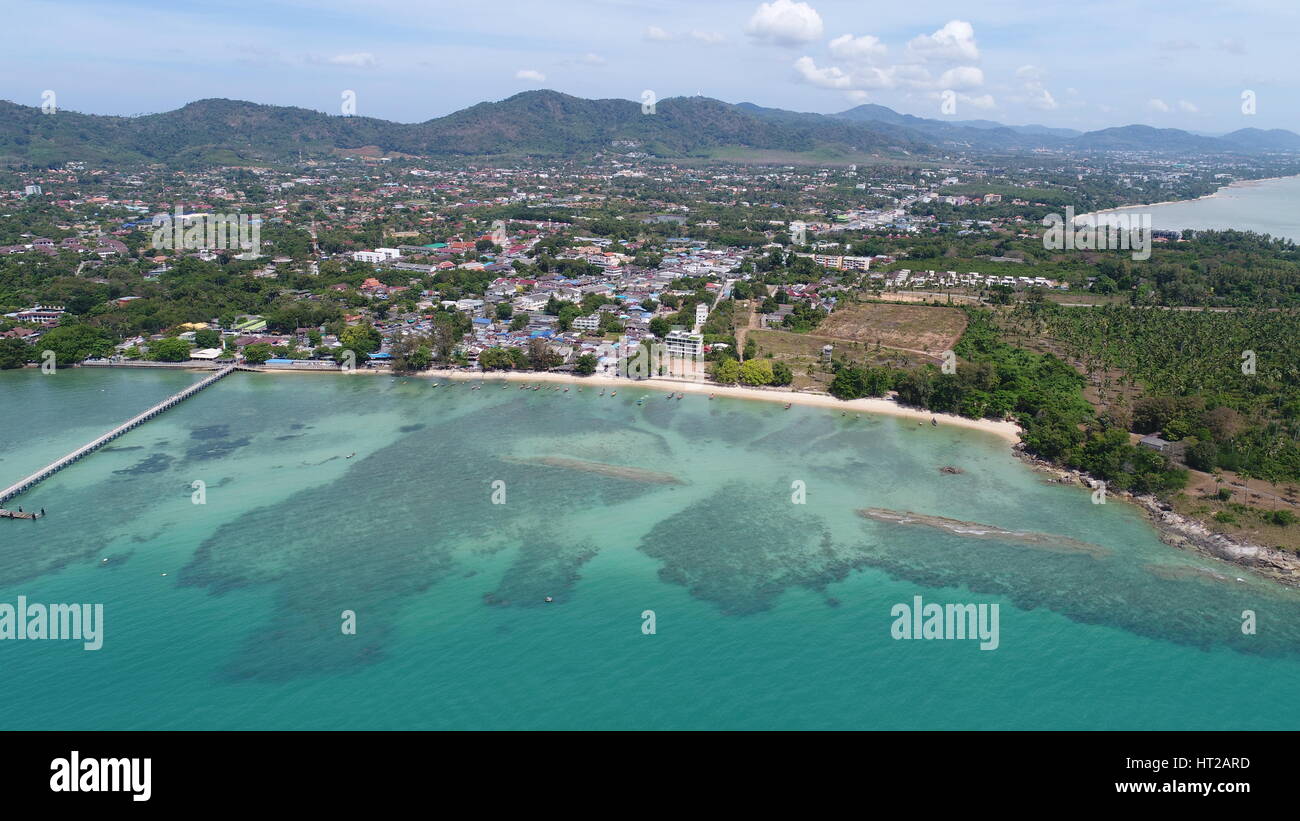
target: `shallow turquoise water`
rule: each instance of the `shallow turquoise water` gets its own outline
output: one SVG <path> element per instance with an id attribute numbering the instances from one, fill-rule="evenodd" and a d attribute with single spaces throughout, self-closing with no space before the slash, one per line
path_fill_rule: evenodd
<path id="1" fill-rule="evenodd" d="M 0 641 L 1 728 L 1298 728 L 1300 709 L 1288 695 L 1300 672 L 1300 596 L 1232 568 L 1165 547 L 1133 507 L 1092 504 L 1086 491 L 1044 484 L 993 437 L 888 418 L 697 396 L 667 402 L 660 393 L 624 388 L 615 399 L 592 391 L 524 391 L 490 382 L 480 391 L 388 377 L 237 373 L 15 501 L 51 514 L 37 523 L 0 521 L 0 601 L 103 602 L 104 649 L 87 653 L 75 642 Z M 5 484 L 198 378 L 194 374 L 77 368 L 46 377 L 35 371 L 0 373 L 0 480 Z M 972 641 L 894 641 L 889 610 L 919 594 L 927 601 L 1000 604 L 1000 648 L 984 652 Z M 1059 536 L 1094 545 L 1094 554 L 868 520 L 854 512 L 865 507 L 905 510 Z M 681 485 L 626 478 L 536 461 L 556 457 L 671 474 Z M 1258 635 L 1241 634 L 1241 611 L 1258 613 Z M 339 630 L 344 609 L 357 612 L 357 636 Z M 640 631 L 646 609 L 656 612 L 657 634 Z M 806 485 L 806 505 L 791 504 L 794 481 Z M 190 501 L 195 480 L 206 484 L 206 505 Z M 491 502 L 495 481 L 505 482 L 505 504 Z"/>

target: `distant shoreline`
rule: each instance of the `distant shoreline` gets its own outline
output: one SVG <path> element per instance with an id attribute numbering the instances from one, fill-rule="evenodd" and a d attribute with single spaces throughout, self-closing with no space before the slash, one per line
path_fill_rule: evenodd
<path id="1" fill-rule="evenodd" d="M 1222 186 L 1211 193 L 1187 199 L 1164 201 L 1153 203 L 1129 205 L 1095 211 L 1080 215 L 1076 215 L 1074 219 L 1076 223 L 1084 219 L 1109 214 L 1130 212 L 1147 208 L 1193 202 L 1217 197 L 1229 189 L 1251 187 L 1266 182 L 1297 178 L 1300 178 L 1300 174 L 1277 177 L 1242 180 L 1237 180 Z"/>

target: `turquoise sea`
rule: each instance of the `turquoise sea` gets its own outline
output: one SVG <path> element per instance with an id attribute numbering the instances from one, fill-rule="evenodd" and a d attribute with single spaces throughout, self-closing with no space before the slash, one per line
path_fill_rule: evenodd
<path id="1" fill-rule="evenodd" d="M 1154 230 L 1177 231 L 1186 229 L 1203 230 L 1229 230 L 1253 231 L 1300 242 L 1300 176 L 1244 182 L 1222 188 L 1212 196 L 1192 200 L 1117 209 L 1099 213 L 1098 217 L 1103 221 L 1107 214 L 1150 213 Z"/>
<path id="2" fill-rule="evenodd" d="M 887 417 L 696 396 L 677 401 L 647 390 L 524 391 L 489 380 L 481 391 L 385 376 L 236 373 L 10 503 L 50 513 L 40 521 L 0 521 L 0 601 L 103 603 L 106 636 L 99 652 L 68 641 L 0 641 L 0 726 L 6 729 L 807 728 L 1300 728 L 1300 703 L 1290 696 L 1300 675 L 1300 593 L 1161 544 L 1138 510 L 1121 503 L 1094 505 L 1085 490 L 1046 484 L 994 437 Z M 0 372 L 0 484 L 7 484 L 200 377 L 195 373 L 87 369 Z M 902 641 L 891 638 L 891 608 L 918 595 L 934 603 L 998 603 L 1001 646 L 988 652 L 969 640 Z M 863 518 L 859 508 L 910 511 L 1046 535 L 1027 542 Z M 1257 635 L 1240 630 L 1245 609 L 1257 613 Z M 356 613 L 357 635 L 340 630 L 344 610 Z M 191 503 L 195 481 L 206 484 L 206 504 Z M 645 610 L 654 610 L 656 633 L 642 633 Z M 807 490 L 804 505 L 791 501 L 795 481 Z"/>

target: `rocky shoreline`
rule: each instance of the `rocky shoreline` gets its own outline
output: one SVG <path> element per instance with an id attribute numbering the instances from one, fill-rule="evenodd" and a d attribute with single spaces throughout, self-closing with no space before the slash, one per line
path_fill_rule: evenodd
<path id="1" fill-rule="evenodd" d="M 1108 495 L 1132 502 L 1144 511 L 1165 544 L 1243 567 L 1285 585 L 1300 588 L 1300 557 L 1290 552 L 1213 532 L 1201 522 L 1176 513 L 1169 505 L 1150 495 L 1137 495 L 1118 490 Z M 1098 481 L 1081 471 L 1061 467 L 1026 452 L 1021 444 L 1012 448 L 1016 456 L 1037 472 L 1048 474 L 1051 482 L 1096 488 Z"/>

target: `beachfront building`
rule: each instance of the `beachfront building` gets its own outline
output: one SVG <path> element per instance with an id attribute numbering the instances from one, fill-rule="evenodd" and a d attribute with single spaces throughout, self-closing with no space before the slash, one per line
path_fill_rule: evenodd
<path id="1" fill-rule="evenodd" d="M 669 332 L 665 338 L 666 353 L 668 357 L 675 359 L 680 358 L 687 358 L 694 359 L 703 356 L 703 338 L 701 334 L 679 330 L 674 330 Z"/>

